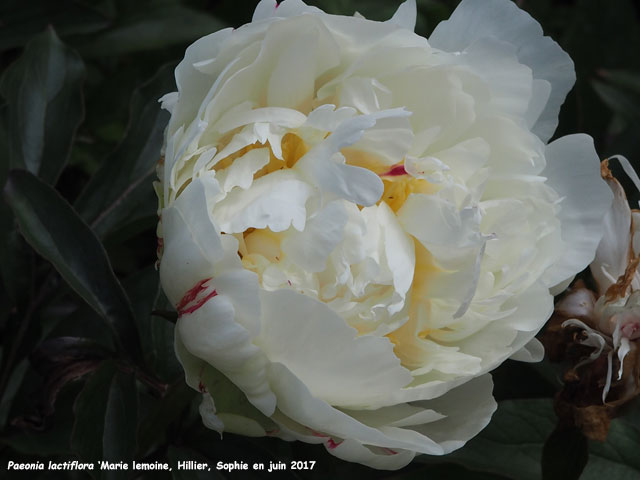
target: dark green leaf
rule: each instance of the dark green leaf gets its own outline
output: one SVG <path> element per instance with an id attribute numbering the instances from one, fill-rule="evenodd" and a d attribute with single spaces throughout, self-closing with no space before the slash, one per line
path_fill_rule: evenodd
<path id="1" fill-rule="evenodd" d="M 575 427 L 567 427 L 559 425 L 547 440 L 544 446 L 542 457 L 542 476 L 543 480 L 578 480 L 589 459 L 588 445 L 586 437 Z"/>
<path id="2" fill-rule="evenodd" d="M 518 480 L 541 480 L 541 458 L 543 446 L 547 438 L 554 428 L 556 421 L 551 399 L 523 399 L 521 400 L 510 400 L 501 402 L 488 427 L 461 449 L 446 456 L 442 460 L 459 464 L 469 469 L 494 473 Z M 423 461 L 434 462 L 435 457 L 418 457 Z"/>
<path id="3" fill-rule="evenodd" d="M 34 431 L 26 430 L 14 432 L 10 435 L 0 437 L 0 445 L 9 446 L 14 462 L 16 456 L 15 451 L 23 454 L 38 455 L 38 460 L 42 460 L 41 456 L 69 455 L 71 451 L 70 435 L 73 424 L 73 405 L 81 386 L 77 383 L 65 387 L 58 397 L 56 413 L 47 429 L 40 431 Z"/>
<path id="4" fill-rule="evenodd" d="M 543 477 L 541 468 L 543 448 L 547 448 L 545 470 L 550 469 L 558 475 L 563 469 L 574 473 L 585 459 L 580 440 L 561 437 L 553 438 L 544 446 L 556 426 L 556 417 L 551 399 L 524 399 L 501 402 L 489 426 L 461 449 L 439 460 L 454 462 L 472 470 L 491 472 L 518 480 L 538 480 Z M 604 478 L 627 480 L 640 478 L 640 457 L 636 454 L 640 440 L 640 429 L 623 417 L 612 422 L 608 438 L 605 443 L 589 442 L 589 460 L 579 480 L 600 480 Z M 438 458 L 423 456 L 418 460 L 428 463 L 438 462 Z M 549 478 L 578 478 L 557 476 Z"/>
<path id="5" fill-rule="evenodd" d="M 175 324 L 160 316 L 154 315 L 149 320 L 150 323 L 149 328 L 151 336 L 151 352 L 152 364 L 155 372 L 163 379 L 167 381 L 173 381 L 177 378 L 182 378 L 183 371 L 175 355 L 174 344 L 174 334 Z M 160 290 L 154 306 L 154 311 L 163 310 L 169 312 L 174 310 L 173 306 L 166 297 L 163 291 Z"/>
<path id="6" fill-rule="evenodd" d="M 158 272 L 153 264 L 146 268 L 127 278 L 124 285 L 133 306 L 137 325 L 145 356 L 145 364 L 149 365 L 156 376 L 167 383 L 172 383 L 178 378 L 182 379 L 182 369 L 176 359 L 174 351 L 174 324 L 151 313 L 159 309 L 173 308 L 161 291 Z"/>
<path id="7" fill-rule="evenodd" d="M 11 210 L 3 201 L 0 205 L 0 273 L 8 295 L 14 307 L 20 303 L 26 303 L 30 292 L 33 253 L 20 234 L 16 231 Z"/>
<path id="8" fill-rule="evenodd" d="M 189 406 L 197 394 L 194 390 L 189 387 L 182 381 L 170 387 L 166 393 L 159 401 L 155 402 L 155 406 L 141 422 L 139 432 L 139 451 L 141 455 L 146 455 L 155 444 L 163 442 L 167 440 L 168 428 L 171 424 L 177 422 L 184 414 L 185 409 Z"/>
<path id="9" fill-rule="evenodd" d="M 15 367 L 11 373 L 6 387 L 0 398 L 0 428 L 3 428 L 5 424 L 15 396 L 22 382 L 24 376 L 28 367 L 28 360 L 25 358 Z"/>
<path id="10" fill-rule="evenodd" d="M 623 70 L 601 70 L 599 73 L 602 78 L 612 85 L 635 94 L 640 95 L 640 72 L 635 72 Z"/>
<path id="11" fill-rule="evenodd" d="M 92 178 L 76 202 L 76 207 L 84 219 L 91 224 L 97 233 L 102 236 L 128 218 L 138 214 L 137 206 L 146 199 L 154 196 L 152 182 L 155 176 L 155 166 L 160 157 L 164 128 L 168 120 L 168 114 L 160 109 L 158 98 L 175 87 L 171 67 L 163 67 L 152 80 L 141 88 L 133 98 L 129 126 L 126 137 L 114 152 L 103 162 L 101 167 Z"/>
<path id="12" fill-rule="evenodd" d="M 594 80 L 592 83 L 594 89 L 605 104 L 613 111 L 629 121 L 637 122 L 640 121 L 640 95 L 635 95 L 629 92 L 602 82 Z"/>
<path id="13" fill-rule="evenodd" d="M 102 13 L 96 10 L 92 6 L 84 4 L 76 0 L 57 0 L 53 2 L 49 0 L 4 0 L 0 10 L 0 17 L 2 24 L 0 31 L 0 51 L 24 45 L 31 38 L 45 29 L 48 25 L 52 25 L 61 36 L 77 34 L 85 34 L 99 30 L 109 25 L 109 19 Z"/>
<path id="14" fill-rule="evenodd" d="M 201 11 L 199 12 L 180 5 L 165 5 L 140 11 L 126 18 L 119 24 L 103 32 L 94 39 L 79 49 L 84 56 L 101 56 L 120 55 L 135 52 L 158 49 L 178 44 L 187 44 L 205 35 L 223 28 L 225 25 L 213 17 Z"/>
<path id="15" fill-rule="evenodd" d="M 84 77 L 84 64 L 77 54 L 60 42 L 52 29 L 48 29 L 28 44 L 22 57 L 10 67 L 0 82 L 0 93 L 8 103 L 9 124 L 10 163 L 13 168 L 22 167 L 39 176 L 49 183 L 54 184 L 67 160 L 75 133 L 84 115 L 82 95 L 82 85 Z"/>
<path id="16" fill-rule="evenodd" d="M 8 106 L 5 104 L 0 107 L 0 185 L 4 185 L 9 169 L 10 171 L 9 134 L 9 113 Z"/>
<path id="17" fill-rule="evenodd" d="M 640 457 L 638 451 L 640 444 L 640 425 L 636 422 L 637 416 L 628 415 L 613 420 L 605 443 L 592 441 L 589 446 L 590 450 L 590 460 L 580 478 L 582 480 L 600 480 L 604 478 L 609 478 L 617 480 L 634 480 L 640 478 Z"/>
<path id="18" fill-rule="evenodd" d="M 105 461 L 116 463 L 121 462 L 129 463 L 132 459 L 137 446 L 136 436 L 138 412 L 138 403 L 135 377 L 129 374 L 117 373 L 112 382 L 104 418 L 103 455 Z M 127 478 L 130 476 L 125 472 L 114 473 L 109 471 L 103 471 L 103 478 Z"/>
<path id="19" fill-rule="evenodd" d="M 106 362 L 89 378 L 74 405 L 75 421 L 71 441 L 73 450 L 85 461 L 96 462 L 102 461 L 112 463 L 132 461 L 136 445 L 137 409 L 137 395 L 135 379 L 132 375 L 118 372 L 112 362 Z M 102 478 L 130 478 L 128 471 L 103 469 L 96 472 Z"/>
<path id="20" fill-rule="evenodd" d="M 54 337 L 43 342 L 33 351 L 29 357 L 32 366 L 44 380 L 44 385 L 39 393 L 41 398 L 40 405 L 41 415 L 48 416 L 54 413 L 56 400 L 59 392 L 65 385 L 93 372 L 105 359 L 113 356 L 111 352 L 90 339 L 74 337 Z"/>
<path id="21" fill-rule="evenodd" d="M 116 366 L 111 362 L 105 362 L 88 380 L 76 400 L 74 406 L 75 421 L 71 437 L 71 447 L 84 460 L 94 462 L 101 460 L 103 456 L 104 419 L 109 399 L 111 384 L 116 372 Z"/>
<path id="22" fill-rule="evenodd" d="M 116 336 L 117 340 L 127 353 L 135 358 L 140 358 L 139 342 L 130 305 L 123 289 L 112 270 L 104 249 L 95 235 L 66 201 L 59 196 L 56 191 L 34 176 L 26 171 L 15 170 L 10 173 L 4 192 L 6 201 L 11 207 L 17 219 L 23 234 L 31 246 L 50 262 L 73 289 L 98 313 L 105 319 Z"/>
<path id="23" fill-rule="evenodd" d="M 443 480 L 507 480 L 505 477 L 490 473 L 471 471 L 456 465 L 430 465 L 410 470 L 405 473 L 399 473 L 386 478 L 389 480 L 424 480 L 428 479 Z"/>

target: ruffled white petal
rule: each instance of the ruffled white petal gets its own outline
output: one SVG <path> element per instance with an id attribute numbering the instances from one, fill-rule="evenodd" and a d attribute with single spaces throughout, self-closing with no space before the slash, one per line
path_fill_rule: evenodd
<path id="1" fill-rule="evenodd" d="M 542 174 L 548 178 L 547 182 L 562 198 L 558 216 L 561 222 L 561 234 L 565 249 L 561 258 L 545 272 L 544 281 L 550 287 L 562 281 L 587 267 L 594 258 L 596 249 L 603 234 L 603 220 L 612 203 L 612 193 L 600 176 L 600 162 L 593 146 L 593 140 L 587 135 L 577 134 L 563 137 L 548 145 L 546 151 L 547 166 Z"/>
<path id="2" fill-rule="evenodd" d="M 283 240 L 282 248 L 290 259 L 301 268 L 310 272 L 319 272 L 324 270 L 329 256 L 343 238 L 343 231 L 349 218 L 341 201 L 333 201 L 309 218 L 302 232 L 293 232 Z"/>
<path id="3" fill-rule="evenodd" d="M 291 225 L 298 230 L 303 230 L 306 222 L 306 211 L 305 204 L 312 192 L 311 187 L 290 170 L 282 170 L 260 178 L 253 183 L 252 188 L 245 190 L 234 190 L 221 201 L 216 204 L 213 211 L 213 215 L 221 231 L 228 233 L 240 233 L 250 228 L 268 228 L 276 233 L 288 229 Z"/>
<path id="4" fill-rule="evenodd" d="M 519 61 L 532 69 L 534 79 L 547 81 L 552 88 L 548 94 L 546 87 L 539 87 L 534 90 L 535 96 L 531 97 L 529 110 L 540 111 L 540 104 L 546 104 L 531 128 L 544 142 L 551 137 L 557 126 L 558 112 L 567 94 L 575 82 L 574 66 L 569 56 L 551 38 L 543 36 L 542 28 L 532 17 L 508 0 L 487 0 L 480 2 L 472 0 L 463 0 L 447 21 L 441 22 L 428 39 L 432 46 L 450 52 L 463 51 L 479 40 L 493 38 L 512 44 L 515 48 Z"/>

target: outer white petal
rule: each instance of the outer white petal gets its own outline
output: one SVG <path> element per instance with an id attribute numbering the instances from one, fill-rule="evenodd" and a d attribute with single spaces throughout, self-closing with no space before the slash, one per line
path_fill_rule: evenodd
<path id="1" fill-rule="evenodd" d="M 179 100 L 172 115 L 168 129 L 168 135 L 172 135 L 180 126 L 190 123 L 195 117 L 201 105 L 202 100 L 210 89 L 212 81 L 211 77 L 199 71 L 193 64 L 215 57 L 232 33 L 232 28 L 227 28 L 201 38 L 188 47 L 185 56 L 176 69 L 176 82 L 179 93 Z"/>
<path id="2" fill-rule="evenodd" d="M 540 25 L 528 14 L 508 0 L 463 0 L 453 13 L 449 20 L 440 23 L 428 39 L 432 46 L 450 52 L 462 51 L 478 40 L 489 37 L 508 42 L 516 47 L 519 61 L 532 69 L 534 78 L 549 82 L 551 88 L 546 105 L 533 127 L 533 131 L 545 142 L 551 137 L 557 125 L 559 109 L 575 81 L 574 65 L 569 56 L 550 37 L 544 37 Z M 536 88 L 538 94 L 531 99 L 530 110 L 539 110 L 539 104 L 544 101 L 547 95 L 544 88 Z"/>
<path id="3" fill-rule="evenodd" d="M 400 365 L 400 360 L 393 354 L 393 346 L 387 338 L 368 336 L 357 337 L 357 332 L 325 304 L 314 299 L 290 290 L 278 290 L 271 292 L 261 291 L 262 327 L 260 335 L 255 341 L 265 353 L 271 362 L 278 362 L 284 365 L 296 375 L 316 397 L 321 398 L 334 405 L 366 407 L 388 392 L 403 387 L 413 380 L 410 373 Z"/>
<path id="4" fill-rule="evenodd" d="M 490 376 L 486 375 L 473 380 L 436 400 L 416 402 L 413 406 L 403 404 L 372 411 L 336 410 L 310 395 L 303 385 L 282 366 L 277 364 L 272 367 L 274 376 L 278 373 L 278 381 L 273 390 L 277 392 L 287 392 L 300 400 L 294 404 L 288 399 L 282 403 L 283 408 L 274 415 L 274 420 L 296 438 L 311 443 L 323 443 L 330 453 L 346 460 L 358 462 L 375 468 L 388 469 L 400 468 L 411 460 L 415 452 L 440 455 L 460 447 L 485 427 L 496 407 L 491 394 L 492 384 Z"/>
<path id="5" fill-rule="evenodd" d="M 268 84 L 267 93 L 267 104 L 272 105 L 306 109 L 313 96 L 316 78 L 329 69 L 338 65 L 340 47 L 322 22 L 313 22 L 308 19 L 298 18 L 289 35 L 288 43 L 281 47 Z"/>
<path id="6" fill-rule="evenodd" d="M 269 417 L 275 409 L 276 400 L 268 385 L 266 371 L 268 361 L 258 347 L 252 343 L 252 333 L 240 323 L 236 309 L 242 307 L 239 303 L 233 302 L 233 298 L 223 293 L 211 298 L 193 312 L 184 314 L 177 320 L 176 329 L 186 350 L 192 355 L 213 365 L 243 391 L 254 406 Z M 248 299 L 252 292 L 257 294 L 257 288 L 251 288 L 250 282 L 245 285 L 244 297 Z M 211 282 L 214 289 L 218 283 L 224 281 L 224 276 Z M 248 275 L 256 276 L 248 272 L 242 272 Z M 257 287 L 257 278 L 254 285 Z"/>
<path id="7" fill-rule="evenodd" d="M 201 403 L 199 407 L 199 412 L 203 421 L 203 424 L 208 428 L 221 433 L 225 430 L 225 424 L 216 413 L 217 413 L 214 400 L 210 394 L 206 393 L 202 396 Z"/>
<path id="8" fill-rule="evenodd" d="M 402 3 L 389 21 L 387 22 L 395 24 L 403 28 L 413 31 L 415 30 L 417 15 L 417 9 L 415 0 L 407 0 Z"/>
<path id="9" fill-rule="evenodd" d="M 275 13 L 275 16 L 280 17 L 290 17 L 300 15 L 304 13 L 324 13 L 316 7 L 311 6 L 307 5 L 301 0 L 283 0 L 278 6 Z"/>
<path id="10" fill-rule="evenodd" d="M 275 13 L 278 5 L 276 0 L 260 0 L 256 7 L 252 17 L 252 22 L 256 22 L 264 19 L 272 17 Z"/>
<path id="11" fill-rule="evenodd" d="M 533 81 L 531 69 L 518 62 L 515 46 L 490 37 L 481 39 L 469 46 L 464 55 L 453 57 L 460 61 L 462 65 L 469 66 L 486 80 L 491 93 L 491 102 L 503 112 L 518 117 L 523 117 L 528 110 L 533 88 Z"/>
<path id="12" fill-rule="evenodd" d="M 566 248 L 561 258 L 544 273 L 543 280 L 550 288 L 587 267 L 594 258 L 597 247 L 603 234 L 603 220 L 612 203 L 612 193 L 600 176 L 600 163 L 591 137 L 582 133 L 563 137 L 548 145 L 545 153 L 547 165 L 542 174 L 549 179 L 547 183 L 562 197 L 558 216 L 561 222 L 561 235 Z"/>
<path id="13" fill-rule="evenodd" d="M 533 363 L 534 362 L 540 362 L 544 357 L 544 347 L 541 342 L 534 338 L 533 338 L 521 349 L 513 354 L 510 358 L 514 360 Z"/>
<path id="14" fill-rule="evenodd" d="M 270 384 L 277 397 L 279 410 L 293 420 L 313 430 L 332 436 L 344 439 L 351 438 L 368 445 L 398 449 L 406 449 L 433 454 L 443 454 L 441 446 L 425 437 L 409 430 L 399 429 L 389 429 L 384 431 L 364 424 L 311 394 L 305 383 L 301 381 L 283 365 L 278 363 L 272 363 L 269 369 Z"/>
<path id="15" fill-rule="evenodd" d="M 469 440 L 479 433 L 489 422 L 493 413 L 498 407 L 492 395 L 493 383 L 490 375 L 486 374 L 470 381 L 438 398 L 427 402 L 418 402 L 414 405 L 427 407 L 437 411 L 445 416 L 443 419 L 412 428 L 424 435 L 438 442 L 444 448 L 444 453 L 448 453 L 463 446 Z"/>
<path id="16" fill-rule="evenodd" d="M 207 207 L 207 195 L 204 181 L 198 177 L 187 187 L 173 204 L 162 211 L 162 225 L 164 237 L 164 251 L 163 258 L 160 264 L 160 274 L 164 291 L 171 302 L 177 304 L 187 290 L 200 280 L 211 277 L 213 273 L 214 264 L 223 258 L 224 253 L 219 233 L 211 220 Z"/>
<path id="17" fill-rule="evenodd" d="M 356 462 L 376 469 L 395 470 L 407 465 L 415 457 L 416 452 L 408 450 L 392 449 L 367 445 L 361 441 L 351 438 L 335 440 L 328 435 L 312 431 L 278 412 L 273 416 L 281 428 L 278 437 L 285 439 L 295 439 L 312 444 L 323 443 L 329 453 L 347 461 Z"/>
<path id="18" fill-rule="evenodd" d="M 346 439 L 334 448 L 327 450 L 337 457 L 347 461 L 356 462 L 376 469 L 387 470 L 397 470 L 409 464 L 417 453 L 409 450 L 398 450 L 391 453 L 387 449 L 383 449 L 368 447 L 353 439 Z"/>

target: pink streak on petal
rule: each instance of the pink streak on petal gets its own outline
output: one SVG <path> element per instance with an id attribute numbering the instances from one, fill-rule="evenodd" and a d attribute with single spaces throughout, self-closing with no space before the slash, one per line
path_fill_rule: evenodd
<path id="1" fill-rule="evenodd" d="M 393 166 L 392 165 L 391 169 L 386 172 L 379 175 L 380 176 L 398 176 L 407 175 L 407 173 L 405 169 L 404 164 L 398 164 Z"/>
<path id="2" fill-rule="evenodd" d="M 339 446 L 342 442 L 336 442 L 331 438 L 329 438 L 326 444 L 328 449 L 334 449 Z"/>
<path id="3" fill-rule="evenodd" d="M 180 317 L 184 314 L 192 313 L 201 307 L 210 299 L 217 295 L 217 291 L 214 289 L 202 299 L 197 299 L 199 294 L 206 290 L 205 284 L 212 278 L 208 278 L 198 282 L 194 287 L 187 291 L 178 304 L 176 308 Z"/>

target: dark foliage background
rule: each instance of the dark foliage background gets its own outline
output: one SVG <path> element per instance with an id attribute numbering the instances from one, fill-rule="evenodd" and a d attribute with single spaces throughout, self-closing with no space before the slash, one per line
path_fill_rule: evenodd
<path id="1" fill-rule="evenodd" d="M 198 395 L 187 387 L 174 356 L 171 309 L 159 288 L 155 262 L 156 201 L 151 185 L 168 114 L 159 110 L 158 97 L 175 88 L 172 71 L 191 41 L 220 28 L 249 22 L 255 2 L 227 0 L 4 0 L 0 5 L 0 184 L 5 186 L 0 212 L 0 459 L 3 478 L 87 478 L 83 472 L 6 472 L 8 461 L 58 460 L 170 461 L 175 470 L 166 473 L 98 472 L 95 478 L 236 478 L 223 472 L 176 471 L 176 460 L 235 461 L 317 460 L 314 470 L 281 472 L 278 478 L 497 479 L 579 478 L 588 479 L 640 479 L 640 407 L 632 404 L 613 424 L 606 443 L 589 442 L 579 435 L 551 436 L 556 422 L 552 401 L 563 368 L 547 362 L 533 365 L 508 362 L 495 372 L 495 394 L 501 404 L 490 426 L 463 449 L 445 458 L 421 458 L 399 472 L 381 472 L 337 460 L 319 446 L 217 434 L 202 427 L 197 410 Z M 578 82 L 564 105 L 558 135 L 584 131 L 594 137 L 600 156 L 622 153 L 635 164 L 640 160 L 640 7 L 630 0 L 521 0 L 516 3 L 532 14 L 575 60 Z M 370 19 L 388 19 L 400 1 L 320 0 L 311 2 L 332 13 L 351 14 L 357 10 Z M 418 0 L 418 33 L 426 35 L 459 3 L 455 0 Z M 241 478 L 268 478 L 274 474 L 248 471 Z"/>

